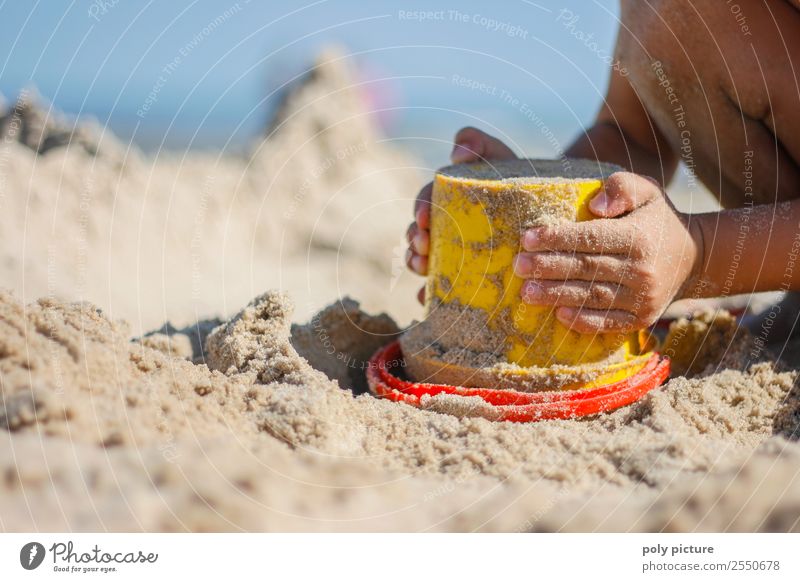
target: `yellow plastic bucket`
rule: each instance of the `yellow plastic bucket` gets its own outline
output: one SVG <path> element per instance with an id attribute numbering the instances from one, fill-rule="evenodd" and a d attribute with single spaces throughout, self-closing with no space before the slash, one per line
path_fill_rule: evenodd
<path id="1" fill-rule="evenodd" d="M 534 160 L 516 160 L 511 162 L 484 163 L 452 166 L 440 170 L 435 177 L 432 196 L 431 243 L 426 291 L 426 317 L 430 319 L 435 310 L 449 307 L 452 313 L 470 312 L 472 318 L 485 316 L 486 330 L 501 340 L 500 355 L 510 366 L 489 371 L 436 358 L 436 350 L 425 350 L 409 354 L 405 347 L 408 371 L 414 380 L 476 386 L 491 382 L 515 388 L 535 389 L 538 382 L 544 388 L 575 388 L 594 387 L 626 378 L 639 370 L 648 356 L 642 332 L 584 335 L 568 329 L 555 318 L 552 307 L 528 305 L 521 300 L 520 291 L 524 281 L 512 272 L 513 257 L 521 251 L 521 235 L 528 228 L 566 220 L 581 221 L 593 219 L 587 204 L 601 187 L 603 178 L 619 168 L 581 160 L 544 161 Z M 461 342 L 467 351 L 474 339 L 464 332 L 462 340 L 452 329 L 445 333 L 450 344 Z M 436 330 L 427 330 L 428 335 L 437 341 Z"/>

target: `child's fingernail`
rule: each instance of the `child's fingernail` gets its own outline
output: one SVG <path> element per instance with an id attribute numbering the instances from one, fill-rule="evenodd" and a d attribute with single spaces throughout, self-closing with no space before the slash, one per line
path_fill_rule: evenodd
<path id="1" fill-rule="evenodd" d="M 423 236 L 419 231 L 414 236 L 412 240 L 412 245 L 415 251 L 420 254 L 428 254 L 428 237 Z"/>
<path id="2" fill-rule="evenodd" d="M 480 155 L 476 150 L 475 146 L 467 142 L 455 143 L 451 156 L 451 161 L 456 164 L 474 160 L 476 158 Z"/>
<path id="3" fill-rule="evenodd" d="M 525 232 L 523 236 L 522 244 L 524 249 L 529 251 L 536 250 L 540 239 L 540 234 L 538 229 L 530 229 Z"/>
<path id="4" fill-rule="evenodd" d="M 527 281 L 523 288 L 523 300 L 527 302 L 532 302 L 537 299 L 541 297 L 543 293 L 543 289 L 541 285 L 534 281 Z"/>
<path id="5" fill-rule="evenodd" d="M 530 258 L 524 255 L 517 255 L 514 260 L 513 267 L 514 272 L 517 276 L 521 277 L 525 277 L 529 276 L 532 270 L 532 267 Z"/>
<path id="6" fill-rule="evenodd" d="M 590 202 L 590 209 L 596 212 L 602 213 L 606 213 L 608 209 L 609 204 L 609 200 L 604 190 L 601 190 Z"/>
<path id="7" fill-rule="evenodd" d="M 562 318 L 570 320 L 575 316 L 575 308 L 569 307 L 559 307 L 557 314 Z"/>
<path id="8" fill-rule="evenodd" d="M 412 270 L 418 274 L 423 276 L 427 274 L 427 257 L 422 256 L 416 253 L 411 260 L 411 264 Z"/>

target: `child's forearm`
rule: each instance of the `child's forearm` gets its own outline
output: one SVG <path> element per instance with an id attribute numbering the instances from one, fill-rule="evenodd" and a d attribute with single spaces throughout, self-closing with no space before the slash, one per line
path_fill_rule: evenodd
<path id="1" fill-rule="evenodd" d="M 669 182 L 675 171 L 677 165 L 671 152 L 652 152 L 626 137 L 621 128 L 611 122 L 599 121 L 585 132 L 581 134 L 565 153 L 568 157 L 594 159 L 619 165 L 635 173 L 655 178 L 664 186 Z"/>
<path id="2" fill-rule="evenodd" d="M 703 258 L 696 277 L 685 289 L 682 297 L 716 297 L 763 291 L 787 291 L 800 289 L 800 199 L 773 205 L 747 206 L 743 208 L 712 213 L 693 215 L 686 217 L 698 224 L 702 239 Z"/>

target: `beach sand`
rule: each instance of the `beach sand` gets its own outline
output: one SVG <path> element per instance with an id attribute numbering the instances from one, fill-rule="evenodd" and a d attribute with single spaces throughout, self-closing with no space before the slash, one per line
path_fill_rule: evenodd
<path id="1" fill-rule="evenodd" d="M 413 296 L 420 281 L 404 271 L 403 237 L 413 199 L 427 169 L 386 143 L 348 88 L 348 71 L 332 57 L 289 95 L 274 127 L 247 157 L 193 153 L 146 156 L 95 127 L 81 126 L 79 140 L 70 121 L 45 122 L 43 109 L 28 99 L 0 121 L 0 265 L 8 290 L 0 298 L 0 530 L 9 531 L 800 531 L 800 404 L 795 361 L 779 362 L 722 313 L 676 324 L 671 336 L 682 340 L 672 380 L 630 407 L 588 419 L 516 424 L 438 413 L 374 398 L 365 392 L 363 373 L 369 355 L 422 313 Z"/>

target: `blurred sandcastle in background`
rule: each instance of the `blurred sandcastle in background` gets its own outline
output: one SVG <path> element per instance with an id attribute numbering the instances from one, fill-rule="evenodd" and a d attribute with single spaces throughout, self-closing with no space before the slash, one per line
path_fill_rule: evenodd
<path id="1" fill-rule="evenodd" d="M 92 301 L 115 317 L 131 321 L 137 334 L 168 320 L 184 325 L 199 316 L 226 315 L 266 288 L 279 287 L 291 291 L 297 303 L 296 317 L 302 320 L 342 295 L 355 294 L 371 309 L 390 309 L 404 321 L 417 311 L 415 296 L 419 282 L 405 270 L 405 217 L 410 218 L 412 201 L 423 179 L 421 163 L 388 142 L 365 103 L 347 59 L 339 49 L 325 49 L 313 66 L 285 91 L 271 124 L 244 154 L 201 152 L 144 154 L 133 144 L 121 142 L 99 124 L 71 119 L 59 113 L 32 90 L 22 92 L 0 117 L 3 211 L 0 215 L 1 277 L 25 302 L 46 295 Z"/>

